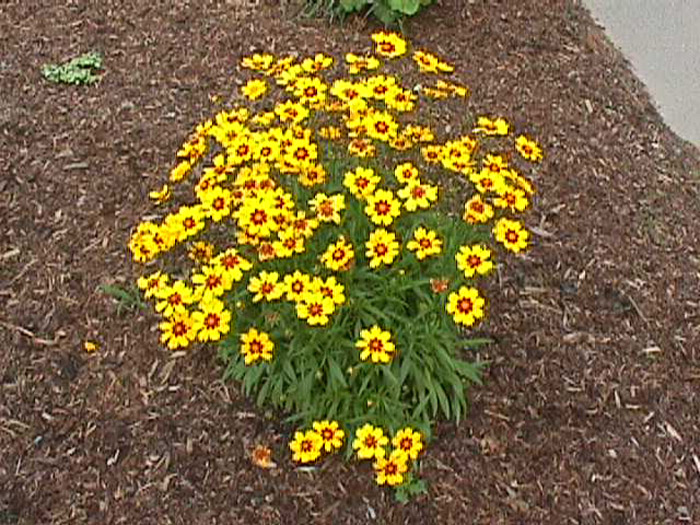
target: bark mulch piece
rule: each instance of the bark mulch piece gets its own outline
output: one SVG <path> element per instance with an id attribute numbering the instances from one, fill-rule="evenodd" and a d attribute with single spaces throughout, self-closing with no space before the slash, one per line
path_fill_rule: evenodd
<path id="1" fill-rule="evenodd" d="M 195 124 L 219 110 L 216 95 L 230 101 L 241 83 L 235 64 L 250 51 L 340 52 L 366 48 L 374 22 L 355 20 L 342 27 L 292 17 L 294 8 L 240 1 L 8 1 L 0 5 L 0 262 L 0 523 L 538 523 L 700 523 L 700 362 L 700 238 L 700 155 L 665 127 L 641 83 L 577 1 L 442 1 L 404 28 L 412 43 L 434 50 L 452 62 L 473 91 L 466 110 L 472 114 L 503 114 L 521 129 L 542 140 L 547 155 L 538 182 L 538 201 L 527 219 L 535 233 L 535 248 L 506 268 L 491 293 L 491 318 L 482 328 L 497 340 L 482 356 L 492 361 L 483 387 L 473 390 L 471 414 L 461 425 L 441 424 L 423 465 L 430 492 L 403 506 L 395 503 L 390 492 L 374 487 L 367 466 L 328 461 L 315 472 L 296 471 L 287 454 L 288 429 L 241 397 L 234 385 L 223 383 L 213 349 L 173 356 L 158 345 L 154 316 L 138 308 L 118 310 L 101 285 L 128 285 L 137 273 L 125 248 L 130 230 L 148 211 L 147 192 L 162 183 L 180 143 Z M 105 53 L 105 77 L 89 89 L 57 86 L 42 80 L 40 67 L 95 49 Z M 271 446 L 278 468 L 264 471 L 251 465 L 249 451 L 257 444 Z M 81 343 L 89 339 L 101 344 L 97 354 L 85 354 Z M 462 122 L 466 114 L 448 114 L 446 122 Z"/>

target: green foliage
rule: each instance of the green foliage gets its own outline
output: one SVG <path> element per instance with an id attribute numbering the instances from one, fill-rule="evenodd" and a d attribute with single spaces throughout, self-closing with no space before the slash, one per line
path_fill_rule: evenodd
<path id="1" fill-rule="evenodd" d="M 148 304 L 143 301 L 142 296 L 137 287 L 131 286 L 127 288 L 114 285 L 101 285 L 100 290 L 114 299 L 117 304 L 117 313 L 120 313 L 124 310 L 134 311 L 137 309 L 146 310 L 149 308 Z"/>
<path id="2" fill-rule="evenodd" d="M 412 499 L 428 492 L 427 483 L 423 480 L 419 478 L 414 473 L 409 472 L 406 477 L 405 482 L 395 488 L 395 497 L 397 501 L 403 504 L 407 503 Z"/>
<path id="3" fill-rule="evenodd" d="M 325 16 L 333 20 L 354 12 L 367 12 L 375 16 L 386 25 L 400 25 L 404 17 L 416 15 L 422 8 L 428 6 L 434 0 L 306 0 L 306 13 L 315 16 Z"/>
<path id="4" fill-rule="evenodd" d="M 102 67 L 102 55 L 97 52 L 90 52 L 74 58 L 69 61 L 59 65 L 53 64 L 44 65 L 42 68 L 42 75 L 50 82 L 77 85 L 88 85 L 93 84 L 101 78 L 97 73 Z"/>

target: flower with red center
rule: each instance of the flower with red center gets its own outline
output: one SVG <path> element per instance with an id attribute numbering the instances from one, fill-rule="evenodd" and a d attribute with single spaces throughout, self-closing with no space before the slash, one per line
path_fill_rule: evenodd
<path id="1" fill-rule="evenodd" d="M 526 135 L 522 135 L 516 138 L 516 148 L 523 158 L 532 162 L 538 162 L 542 160 L 543 156 L 542 150 L 536 141 L 529 139 Z"/>
<path id="2" fill-rule="evenodd" d="M 137 284 L 139 288 L 144 291 L 144 295 L 147 299 L 152 297 L 165 288 L 169 280 L 169 275 L 165 274 L 160 271 L 156 272 L 144 277 L 139 277 Z"/>
<path id="3" fill-rule="evenodd" d="M 311 208 L 316 214 L 319 221 L 324 222 L 333 222 L 336 224 L 340 224 L 341 218 L 340 212 L 345 209 L 345 196 L 341 193 L 328 196 L 323 193 L 317 193 L 312 200 L 308 201 Z"/>
<path id="4" fill-rule="evenodd" d="M 446 311 L 451 315 L 456 323 L 461 324 L 468 327 L 473 325 L 480 319 L 484 317 L 484 310 L 485 301 L 476 288 L 463 286 L 456 292 L 452 292 L 447 299 Z"/>
<path id="5" fill-rule="evenodd" d="M 296 302 L 301 300 L 304 293 L 308 291 L 310 287 L 311 279 L 309 275 L 303 273 L 297 270 L 292 274 L 285 275 L 283 280 L 286 294 L 286 298 L 287 300 Z"/>
<path id="6" fill-rule="evenodd" d="M 437 238 L 437 233 L 432 230 L 428 230 L 423 227 L 420 227 L 414 231 L 414 238 L 406 244 L 408 250 L 415 252 L 416 256 L 420 261 L 432 255 L 436 255 L 440 253 L 442 249 L 442 241 Z"/>
<path id="7" fill-rule="evenodd" d="M 476 194 L 465 203 L 465 210 L 463 218 L 468 224 L 478 224 L 485 223 L 494 216 L 494 211 L 492 206 L 488 203 L 482 200 L 480 195 Z"/>
<path id="8" fill-rule="evenodd" d="M 349 269 L 351 263 L 354 257 L 354 251 L 352 245 L 346 242 L 344 237 L 342 235 L 337 242 L 330 244 L 321 257 L 321 262 L 329 269 L 335 271 L 343 271 Z"/>
<path id="9" fill-rule="evenodd" d="M 186 285 L 184 281 L 180 280 L 174 282 L 171 286 L 165 286 L 155 294 L 158 300 L 156 307 L 156 311 L 160 313 L 167 318 L 171 317 L 176 314 L 186 312 L 187 306 L 193 302 L 195 298 L 190 287 Z"/>
<path id="10" fill-rule="evenodd" d="M 406 454 L 400 450 L 394 450 L 387 459 L 383 457 L 376 460 L 373 466 L 376 474 L 376 483 L 379 485 L 399 486 L 404 482 L 404 474 L 408 471 L 407 458 Z"/>
<path id="11" fill-rule="evenodd" d="M 360 340 L 356 341 L 355 345 L 360 351 L 360 360 L 365 361 L 371 360 L 373 364 L 390 362 L 396 353 L 395 344 L 391 340 L 391 332 L 383 330 L 377 325 L 373 325 L 370 329 L 363 329 L 360 333 Z"/>
<path id="12" fill-rule="evenodd" d="M 397 33 L 381 31 L 376 33 L 372 34 L 372 39 L 375 44 L 375 50 L 377 54 L 389 58 L 396 58 L 406 53 L 407 42 L 400 36 Z"/>
<path id="13" fill-rule="evenodd" d="M 278 299 L 284 294 L 285 290 L 284 285 L 277 280 L 279 280 L 279 276 L 278 272 L 268 272 L 263 270 L 256 276 L 251 278 L 248 287 L 248 291 L 255 294 L 253 298 L 253 302 L 258 302 L 263 299 L 267 301 L 272 301 Z"/>
<path id="14" fill-rule="evenodd" d="M 364 211 L 375 225 L 388 226 L 394 221 L 394 219 L 400 216 L 400 201 L 396 199 L 390 190 L 378 189 L 372 195 L 368 196 L 366 205 Z"/>
<path id="15" fill-rule="evenodd" d="M 363 200 L 368 196 L 373 193 L 377 185 L 381 181 L 381 176 L 376 174 L 373 169 L 359 166 L 353 171 L 349 171 L 344 174 L 343 185 L 359 200 Z"/>
<path id="16" fill-rule="evenodd" d="M 223 268 L 227 278 L 233 282 L 237 282 L 241 280 L 243 276 L 243 272 L 251 269 L 253 264 L 244 258 L 234 248 L 230 248 L 215 257 L 212 262 L 217 265 Z"/>
<path id="17" fill-rule="evenodd" d="M 510 130 L 510 126 L 506 120 L 500 117 L 492 120 L 484 116 L 478 118 L 476 127 L 472 130 L 475 132 L 480 132 L 490 136 L 499 135 L 503 136 L 508 134 Z"/>
<path id="18" fill-rule="evenodd" d="M 192 318 L 194 322 L 197 333 L 197 337 L 200 342 L 215 341 L 219 341 L 221 336 L 229 332 L 231 319 L 231 312 L 225 308 L 222 301 L 215 299 L 201 302 L 199 304 L 200 310 L 193 313 Z"/>
<path id="19" fill-rule="evenodd" d="M 365 245 L 367 249 L 365 255 L 370 259 L 369 263 L 370 267 L 374 269 L 384 264 L 391 265 L 399 252 L 400 246 L 396 239 L 396 234 L 388 231 L 382 228 L 372 232 L 369 239 Z"/>
<path id="20" fill-rule="evenodd" d="M 309 430 L 305 432 L 295 431 L 294 440 L 288 444 L 293 454 L 292 457 L 293 461 L 304 463 L 309 463 L 313 462 L 319 458 L 324 445 L 323 440 L 319 433 L 313 430 Z"/>
<path id="21" fill-rule="evenodd" d="M 245 365 L 253 364 L 260 360 L 269 362 L 272 358 L 272 353 L 274 348 L 274 344 L 270 339 L 268 334 L 264 332 L 258 332 L 256 328 L 251 328 L 249 331 L 241 335 L 240 339 L 242 344 L 240 352 L 244 357 Z"/>
<path id="22" fill-rule="evenodd" d="M 406 201 L 403 204 L 405 209 L 410 212 L 416 211 L 418 209 L 426 209 L 430 207 L 431 203 L 437 201 L 437 197 L 438 187 L 422 182 L 417 178 L 412 180 L 405 186 L 398 191 L 398 196 Z"/>
<path id="23" fill-rule="evenodd" d="M 384 434 L 383 430 L 379 427 L 375 427 L 368 423 L 357 429 L 352 446 L 354 450 L 357 450 L 358 459 L 375 459 L 383 458 L 386 453 L 385 446 L 388 444 L 389 440 Z"/>
<path id="24" fill-rule="evenodd" d="M 173 314 L 172 317 L 160 323 L 159 326 L 161 333 L 160 341 L 168 346 L 169 349 L 174 350 L 187 347 L 196 338 L 196 332 L 195 323 L 188 311 L 184 310 Z"/>
<path id="25" fill-rule="evenodd" d="M 530 235 L 529 231 L 524 228 L 522 222 L 510 220 L 502 217 L 496 224 L 493 230 L 496 240 L 504 245 L 505 248 L 515 253 L 518 253 L 525 250 L 529 247 L 529 241 Z"/>
<path id="26" fill-rule="evenodd" d="M 466 278 L 472 278 L 476 274 L 485 275 L 493 269 L 493 263 L 491 260 L 491 252 L 486 246 L 480 245 L 460 246 L 458 253 L 455 256 L 458 269 L 461 270 Z"/>
<path id="27" fill-rule="evenodd" d="M 343 444 L 343 440 L 345 433 L 339 426 L 337 421 L 322 420 L 324 421 L 317 421 L 313 422 L 313 428 L 321 437 L 323 441 L 323 446 L 326 452 L 331 452 L 335 449 L 341 448 Z"/>
<path id="28" fill-rule="evenodd" d="M 296 303 L 296 309 L 298 317 L 305 320 L 310 326 L 320 325 L 322 326 L 327 324 L 329 320 L 329 316 L 332 315 L 335 309 L 335 304 L 332 299 L 318 292 L 305 292 L 300 301 Z"/>

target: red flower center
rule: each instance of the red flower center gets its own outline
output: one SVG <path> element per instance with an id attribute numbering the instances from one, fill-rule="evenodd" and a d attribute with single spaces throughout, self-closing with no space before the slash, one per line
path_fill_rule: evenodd
<path id="1" fill-rule="evenodd" d="M 205 323 L 204 323 L 207 328 L 212 329 L 219 327 L 220 323 L 220 318 L 217 314 L 211 313 L 206 316 Z"/>
<path id="2" fill-rule="evenodd" d="M 459 301 L 458 306 L 458 308 L 461 312 L 466 314 L 471 312 L 473 308 L 473 304 L 471 299 L 467 298 L 463 298 Z"/>
<path id="3" fill-rule="evenodd" d="M 172 332 L 174 335 L 180 337 L 180 336 L 184 336 L 187 332 L 187 327 L 185 323 L 183 322 L 178 322 L 173 325 Z"/>

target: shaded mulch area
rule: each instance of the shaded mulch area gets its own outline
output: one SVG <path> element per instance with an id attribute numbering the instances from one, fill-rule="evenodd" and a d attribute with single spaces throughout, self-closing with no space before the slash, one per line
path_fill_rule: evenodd
<path id="1" fill-rule="evenodd" d="M 212 348 L 174 358 L 159 346 L 151 313 L 118 309 L 100 285 L 129 285 L 139 270 L 131 265 L 126 245 L 130 230 L 150 209 L 146 193 L 163 182 L 176 150 L 194 124 L 220 110 L 214 94 L 230 101 L 238 90 L 236 65 L 242 55 L 255 50 L 340 53 L 367 48 L 373 22 L 354 21 L 342 28 L 292 17 L 292 8 L 233 1 L 4 1 L 0 16 L 0 302 L 0 523 L 573 523 L 671 523 L 700 521 L 700 361 L 700 238 L 700 162 L 697 151 L 669 132 L 629 67 L 577 2 L 526 0 L 515 2 L 445 0 L 405 26 L 409 39 L 450 59 L 473 92 L 466 109 L 473 114 L 502 114 L 543 142 L 547 156 L 538 179 L 538 200 L 527 220 L 536 233 L 534 249 L 505 268 L 491 294 L 491 316 L 483 328 L 497 341 L 481 355 L 492 362 L 482 387 L 473 390 L 471 415 L 461 425 L 442 424 L 422 466 L 430 492 L 401 507 L 390 492 L 374 487 L 367 466 L 329 460 L 314 473 L 295 471 L 286 449 L 289 429 L 242 398 L 234 385 L 224 383 Z M 92 49 L 104 51 L 106 73 L 99 85 L 86 89 L 55 86 L 41 80 L 40 67 Z M 258 442 L 272 447 L 279 467 L 268 471 L 252 467 L 248 451 Z M 81 347 L 86 338 L 100 342 L 99 353 L 88 356 Z"/>

